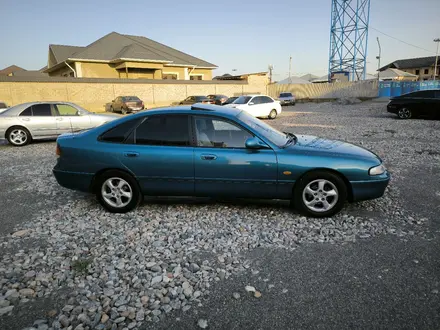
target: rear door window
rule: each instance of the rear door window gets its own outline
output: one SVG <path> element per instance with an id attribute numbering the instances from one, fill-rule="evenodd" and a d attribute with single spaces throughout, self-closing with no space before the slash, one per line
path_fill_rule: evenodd
<path id="1" fill-rule="evenodd" d="M 133 138 L 129 138 L 136 144 L 144 145 L 167 146 L 190 146 L 189 119 L 188 115 L 156 115 L 148 118 L 140 125 L 136 129 L 133 133 Z"/>
<path id="2" fill-rule="evenodd" d="M 32 106 L 32 113 L 34 117 L 37 116 L 52 116 L 51 105 L 49 104 L 37 104 Z"/>

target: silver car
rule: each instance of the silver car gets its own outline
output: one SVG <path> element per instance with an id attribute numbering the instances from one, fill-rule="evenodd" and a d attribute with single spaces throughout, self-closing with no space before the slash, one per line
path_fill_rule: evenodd
<path id="1" fill-rule="evenodd" d="M 67 102 L 30 102 L 14 106 L 0 114 L 0 139 L 5 138 L 14 146 L 23 146 L 29 143 L 33 140 L 55 138 L 60 134 L 78 131 L 95 127 L 112 120 L 120 118 L 118 114 L 98 114 L 90 112 L 73 103 Z"/>

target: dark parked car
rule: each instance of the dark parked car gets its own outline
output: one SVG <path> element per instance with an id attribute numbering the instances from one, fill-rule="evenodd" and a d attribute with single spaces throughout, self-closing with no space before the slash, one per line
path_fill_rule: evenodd
<path id="1" fill-rule="evenodd" d="M 181 105 L 191 105 L 197 103 L 210 103 L 210 99 L 208 97 L 204 96 L 189 96 L 184 100 L 179 103 Z"/>
<path id="2" fill-rule="evenodd" d="M 382 196 L 388 184 L 390 177 L 380 158 L 366 149 L 344 142 L 309 136 L 281 132 L 244 111 L 234 108 L 198 104 L 191 106 L 164 108 L 127 116 L 93 129 L 75 134 L 64 134 L 57 139 L 58 160 L 53 172 L 59 184 L 67 188 L 96 194 L 99 201 L 110 212 L 124 213 L 137 208 L 144 195 L 157 196 L 186 196 L 273 199 L 288 199 L 303 214 L 315 217 L 329 217 L 341 210 L 346 200 L 353 201 L 378 198 Z"/>
<path id="3" fill-rule="evenodd" d="M 144 104 L 145 103 L 136 96 L 120 96 L 115 99 L 112 102 L 110 107 L 110 111 L 113 112 L 118 111 L 124 114 L 138 111 L 143 110 L 145 109 Z"/>
<path id="4" fill-rule="evenodd" d="M 227 101 L 228 97 L 224 95 L 216 94 L 212 94 L 207 96 L 210 100 L 210 103 L 213 104 L 218 105 L 222 105 Z"/>
<path id="5" fill-rule="evenodd" d="M 435 117 L 440 118 L 440 90 L 425 90 L 423 91 L 418 91 L 409 93 L 396 97 L 392 97 L 387 106 L 387 112 L 394 113 L 401 119 L 408 119 L 422 116 Z"/>
<path id="6" fill-rule="evenodd" d="M 237 97 L 231 97 L 227 99 L 222 105 L 231 104 L 237 99 L 239 98 Z"/>

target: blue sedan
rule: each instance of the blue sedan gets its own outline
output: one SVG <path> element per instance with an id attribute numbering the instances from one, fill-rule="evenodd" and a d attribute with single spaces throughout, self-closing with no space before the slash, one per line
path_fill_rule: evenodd
<path id="1" fill-rule="evenodd" d="M 311 136 L 300 136 L 281 132 L 241 110 L 205 104 L 192 105 L 144 111 L 110 122 L 90 130 L 62 135 L 57 139 L 57 150 L 58 160 L 53 172 L 59 184 L 67 188 L 96 194 L 100 203 L 110 212 L 123 213 L 133 210 L 141 203 L 144 195 L 157 196 L 183 196 L 276 199 L 288 199 L 304 215 L 315 217 L 329 217 L 340 211 L 346 201 L 357 201 L 382 197 L 388 184 L 390 177 L 380 158 L 370 151 L 348 143 Z"/>

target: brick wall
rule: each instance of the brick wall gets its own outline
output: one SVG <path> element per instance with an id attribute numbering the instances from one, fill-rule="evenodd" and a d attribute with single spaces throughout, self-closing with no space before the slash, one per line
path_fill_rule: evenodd
<path id="1" fill-rule="evenodd" d="M 228 96 L 234 96 L 249 93 L 267 94 L 266 85 L 258 81 L 253 82 L 233 81 L 178 81 L 166 80 L 156 81 L 126 80 L 122 81 L 114 79 L 93 79 L 57 78 L 55 82 L 53 78 L 42 79 L 33 82 L 31 78 L 19 77 L 0 78 L 0 100 L 12 105 L 33 101 L 66 101 L 73 102 L 91 111 L 101 112 L 105 110 L 106 105 L 119 95 L 135 95 L 142 99 L 148 108 L 168 105 L 182 100 L 191 95 L 224 94 Z"/>

